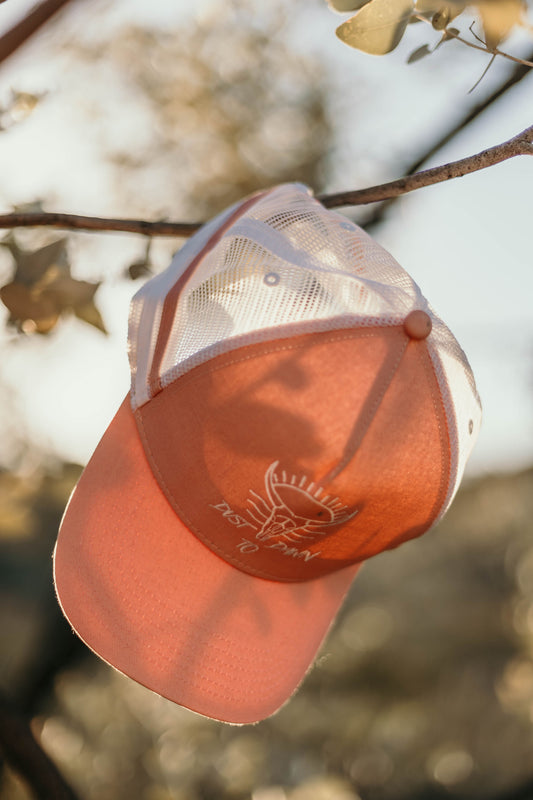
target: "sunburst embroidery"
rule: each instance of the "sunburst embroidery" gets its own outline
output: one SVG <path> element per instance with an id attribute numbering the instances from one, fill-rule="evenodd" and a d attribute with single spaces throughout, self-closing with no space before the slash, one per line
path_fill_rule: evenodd
<path id="1" fill-rule="evenodd" d="M 251 507 L 247 511 L 248 515 L 261 527 L 255 538 L 264 541 L 276 537 L 295 543 L 324 535 L 331 526 L 342 524 L 351 519 L 358 513 L 358 509 L 350 510 L 339 498 L 324 494 L 324 489 L 304 476 L 299 478 L 294 474 L 290 475 L 284 470 L 277 472 L 279 460 L 270 465 L 265 474 L 266 501 L 260 494 L 252 490 L 247 501 Z"/>

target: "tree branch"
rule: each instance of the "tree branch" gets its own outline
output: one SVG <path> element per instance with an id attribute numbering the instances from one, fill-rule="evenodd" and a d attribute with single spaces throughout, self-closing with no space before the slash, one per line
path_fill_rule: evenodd
<path id="1" fill-rule="evenodd" d="M 364 189 L 318 196 L 323 205 L 329 208 L 362 205 L 386 200 L 433 184 L 460 177 L 502 162 L 517 155 L 533 155 L 533 125 L 516 136 L 505 142 L 463 159 L 413 174 L 388 183 Z M 117 231 L 141 234 L 147 236 L 164 236 L 187 237 L 196 232 L 202 223 L 187 223 L 162 221 L 150 222 L 142 220 L 120 219 L 108 219 L 49 212 L 25 213 L 16 212 L 0 215 L 0 229 L 23 227 L 49 227 L 74 230 Z"/>
<path id="2" fill-rule="evenodd" d="M 421 169 L 423 165 L 468 126 L 480 116 L 491 106 L 523 79 L 527 75 L 531 74 L 531 69 L 523 64 L 517 64 L 508 78 L 487 97 L 475 105 L 456 123 L 426 150 L 405 168 L 404 176 L 411 175 Z M 397 198 L 393 197 L 374 207 L 359 223 L 364 228 L 369 230 L 382 222 L 388 210 Z M 528 55 L 528 60 L 533 61 L 533 50 Z"/>
<path id="3" fill-rule="evenodd" d="M 71 0 L 45 0 L 30 11 L 27 16 L 17 23 L 6 33 L 0 37 L 0 63 L 4 61 L 22 45 L 43 25 L 58 11 Z"/>
<path id="4" fill-rule="evenodd" d="M 149 236 L 164 236 L 189 237 L 201 227 L 202 222 L 190 223 L 159 221 L 151 222 L 142 220 L 124 219 L 113 219 L 49 212 L 15 212 L 10 214 L 0 215 L 0 228 L 33 227 L 48 227 L 64 229 L 94 231 L 104 231 L 134 233 Z"/>
<path id="5" fill-rule="evenodd" d="M 533 155 L 533 125 L 518 135 L 503 143 L 487 149 L 479 153 L 448 164 L 428 169 L 382 185 L 360 190 L 350 191 L 322 196 L 318 198 L 328 208 L 350 205 L 360 205 L 385 200 L 428 186 L 454 178 L 458 178 L 476 171 L 492 166 L 510 158 L 520 155 Z"/>
<path id="6" fill-rule="evenodd" d="M 498 49 L 489 47 L 484 40 L 479 38 L 471 29 L 471 32 L 478 40 L 482 44 L 476 44 L 466 39 L 453 29 L 446 27 L 443 32 L 447 38 L 452 38 L 464 44 L 469 47 L 486 53 L 494 56 L 498 55 L 515 63 L 524 65 L 530 68 L 533 67 L 533 62 L 512 55 Z M 412 17 L 427 24 L 432 25 L 431 19 L 421 14 L 414 14 Z"/>

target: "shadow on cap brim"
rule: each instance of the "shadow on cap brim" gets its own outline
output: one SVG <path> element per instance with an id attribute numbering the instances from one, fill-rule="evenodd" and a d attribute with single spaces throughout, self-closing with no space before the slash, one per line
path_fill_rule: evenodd
<path id="1" fill-rule="evenodd" d="M 73 494 L 63 518 L 54 558 L 56 590 L 62 609 L 79 636 L 98 655 L 121 672 L 159 694 L 200 714 L 230 723 L 252 723 L 270 716 L 287 701 L 306 673 L 359 567 L 353 566 L 307 582 L 289 583 L 266 580 L 241 572 L 213 553 L 184 525 L 163 494 L 150 469 L 137 430 L 128 395 L 102 439 Z"/>

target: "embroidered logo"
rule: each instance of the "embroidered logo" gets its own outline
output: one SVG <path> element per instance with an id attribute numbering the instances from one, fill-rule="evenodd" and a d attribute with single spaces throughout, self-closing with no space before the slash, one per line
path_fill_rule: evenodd
<path id="1" fill-rule="evenodd" d="M 281 555 L 299 559 L 306 563 L 320 556 L 322 551 L 303 549 L 297 545 L 313 543 L 326 534 L 329 528 L 342 524 L 355 517 L 359 509 L 351 510 L 337 497 L 326 494 L 323 488 L 305 476 L 290 475 L 284 470 L 278 471 L 279 461 L 272 463 L 265 473 L 265 497 L 250 488 L 247 502 L 250 507 L 246 509 L 249 521 L 242 514 L 236 513 L 225 501 L 210 505 L 229 523 L 238 528 L 249 528 L 255 532 L 255 539 L 242 539 L 236 546 L 240 553 L 256 553 L 264 548 L 277 551 Z"/>
<path id="2" fill-rule="evenodd" d="M 255 539 L 265 541 L 276 537 L 288 542 L 297 543 L 324 535 L 329 527 L 346 522 L 357 514 L 357 510 L 352 511 L 336 497 L 325 495 L 323 488 L 310 481 L 304 476 L 298 480 L 297 475 L 288 476 L 284 469 L 278 475 L 277 468 L 280 462 L 276 461 L 268 469 L 265 475 L 265 488 L 267 500 L 253 490 L 249 492 L 251 496 L 247 501 L 251 506 L 246 512 L 260 527 Z"/>

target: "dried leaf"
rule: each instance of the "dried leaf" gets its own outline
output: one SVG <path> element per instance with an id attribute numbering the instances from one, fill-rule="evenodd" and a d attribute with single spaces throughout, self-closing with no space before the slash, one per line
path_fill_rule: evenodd
<path id="1" fill-rule="evenodd" d="M 11 90 L 11 96 L 5 104 L 0 109 L 1 130 L 6 130 L 16 124 L 23 121 L 33 112 L 43 95 L 39 95 L 15 90 Z"/>
<path id="2" fill-rule="evenodd" d="M 412 52 L 407 60 L 408 65 L 409 64 L 417 62 L 431 53 L 429 46 L 425 44 Z"/>
<path id="3" fill-rule="evenodd" d="M 442 33 L 442 37 L 437 44 L 434 49 L 438 49 L 444 42 L 449 41 L 455 38 L 455 35 L 459 35 L 460 33 L 459 29 L 452 27 L 447 27 Z"/>
<path id="4" fill-rule="evenodd" d="M 71 276 L 67 250 L 67 239 L 61 239 L 32 252 L 26 251 L 19 247 L 14 237 L 10 236 L 1 243 L 11 251 L 16 264 L 15 274 L 12 282 L 0 290 L 0 298 L 10 312 L 10 322 L 25 332 L 47 333 L 55 326 L 62 315 L 72 313 L 106 333 L 102 319 L 94 303 L 94 296 L 100 284 L 77 280 Z"/>
<path id="5" fill-rule="evenodd" d="M 70 269 L 67 253 L 67 239 L 58 240 L 35 251 L 26 251 L 19 247 L 14 238 L 8 238 L 1 243 L 11 251 L 16 264 L 14 280 L 28 286 L 32 286 L 44 276 L 52 266 L 65 273 L 69 275 Z"/>
<path id="6" fill-rule="evenodd" d="M 143 256 L 138 260 L 131 264 L 126 271 L 126 276 L 133 280 L 140 278 L 145 278 L 153 274 L 152 271 L 151 254 L 152 238 L 148 237 L 146 241 L 145 250 Z"/>
<path id="7" fill-rule="evenodd" d="M 100 284 L 76 280 L 69 276 L 57 275 L 52 280 L 45 282 L 41 282 L 40 287 L 47 296 L 53 298 L 59 308 L 75 308 L 87 305 L 89 303 L 93 302 L 94 295 Z"/>
<path id="8" fill-rule="evenodd" d="M 445 29 L 447 25 L 450 20 L 450 14 L 448 8 L 444 7 L 433 15 L 432 20 L 432 25 L 434 29 L 440 31 Z"/>
<path id="9" fill-rule="evenodd" d="M 47 333 L 55 327 L 60 315 L 52 298 L 36 294 L 24 284 L 12 282 L 0 289 L 0 298 L 10 313 L 10 322 L 17 324 L 20 329 L 29 332 Z M 28 322 L 34 323 L 30 326 L 26 325 Z"/>
<path id="10" fill-rule="evenodd" d="M 14 212 L 19 213 L 40 213 L 45 211 L 43 200 L 39 199 L 34 200 L 26 202 L 27 203 L 15 204 L 12 207 Z"/>
<path id="11" fill-rule="evenodd" d="M 42 95 L 19 91 L 12 91 L 12 99 L 7 111 L 13 123 L 20 122 L 28 117 L 34 110 L 39 102 L 42 98 Z"/>
<path id="12" fill-rule="evenodd" d="M 509 34 L 514 26 L 522 24 L 525 5 L 521 0 L 486 0 L 477 4 L 478 11 L 481 18 L 485 39 L 487 46 L 491 50 L 497 48 L 501 41 L 505 39 Z"/>
<path id="13" fill-rule="evenodd" d="M 394 50 L 402 38 L 414 8 L 413 0 L 372 0 L 353 17 L 337 28 L 337 36 L 348 45 L 374 55 L 383 55 Z"/>
<path id="14" fill-rule="evenodd" d="M 371 0 L 327 0 L 329 6 L 334 10 L 338 12 L 348 12 L 357 10 L 361 8 Z"/>
<path id="15" fill-rule="evenodd" d="M 444 3 L 443 0 L 416 0 L 415 6 L 417 13 L 425 15 L 431 18 L 434 14 L 446 11 L 450 20 L 456 17 L 465 10 L 466 6 L 465 2 L 453 2 L 453 0 Z"/>
<path id="16" fill-rule="evenodd" d="M 101 283 L 92 283 L 73 279 L 70 275 L 66 276 L 62 275 L 43 287 L 43 295 L 53 300 L 61 313 L 73 311 L 76 317 L 92 325 L 107 334 L 107 332 L 101 316 L 94 302 L 94 296 Z"/>
<path id="17" fill-rule="evenodd" d="M 151 265 L 150 263 L 143 259 L 132 263 L 126 270 L 126 276 L 132 280 L 136 280 L 140 278 L 146 278 L 152 274 Z"/>
<path id="18" fill-rule="evenodd" d="M 81 320 L 95 327 L 107 335 L 108 331 L 105 327 L 103 320 L 97 308 L 94 303 L 89 303 L 85 305 L 76 307 L 74 310 L 75 315 Z"/>

